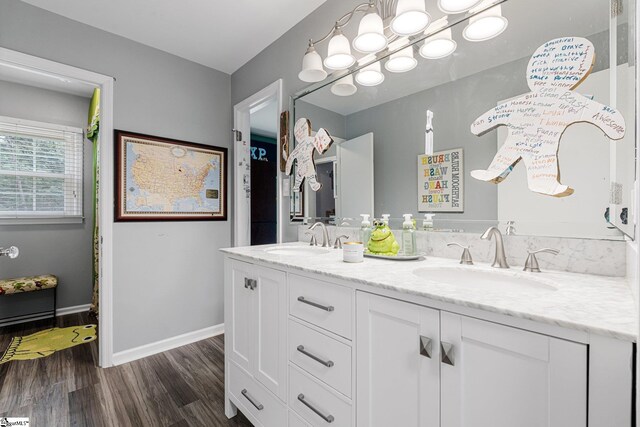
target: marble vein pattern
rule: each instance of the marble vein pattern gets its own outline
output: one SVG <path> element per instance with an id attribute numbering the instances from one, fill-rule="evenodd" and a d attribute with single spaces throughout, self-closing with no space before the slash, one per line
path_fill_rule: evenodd
<path id="1" fill-rule="evenodd" d="M 489 264 L 478 262 L 473 266 L 462 266 L 455 260 L 428 255 L 421 260 L 408 262 L 391 261 L 367 258 L 361 264 L 350 264 L 342 262 L 342 251 L 331 249 L 317 255 L 285 255 L 269 252 L 274 245 L 221 249 L 225 254 L 248 261 L 257 261 L 277 267 L 300 271 L 337 279 L 345 280 L 355 284 L 384 289 L 453 304 L 540 322 L 629 341 L 636 341 L 638 332 L 637 321 L 637 312 L 631 290 L 625 278 L 611 277 L 546 270 L 541 273 L 528 273 L 519 268 L 504 270 L 492 268 Z M 487 286 L 474 286 L 473 279 L 465 283 L 459 283 L 456 278 L 461 276 L 461 270 L 478 272 Z M 308 247 L 305 243 L 295 242 L 276 246 L 289 248 Z M 495 277 L 498 285 L 494 286 L 487 282 L 487 276 L 490 282 Z M 415 270 L 423 270 L 423 275 L 416 274 Z"/>
<path id="2" fill-rule="evenodd" d="M 508 264 L 523 267 L 529 251 L 545 248 L 552 248 L 560 251 L 559 255 L 539 254 L 538 260 L 542 269 L 607 276 L 624 277 L 627 272 L 627 241 L 530 236 L 508 236 L 503 236 Z M 493 261 L 495 250 L 494 242 L 480 239 L 480 233 L 425 232 L 420 230 L 416 232 L 418 250 L 431 256 L 453 259 L 460 259 L 460 248 L 447 246 L 451 241 L 470 246 L 474 261 L 488 263 Z M 339 235 L 344 234 L 355 240 L 359 235 L 359 228 L 327 226 L 331 242 Z M 298 240 L 308 242 L 309 238 L 305 233 L 309 226 L 298 226 Z M 399 230 L 394 230 L 397 239 L 401 238 Z"/>

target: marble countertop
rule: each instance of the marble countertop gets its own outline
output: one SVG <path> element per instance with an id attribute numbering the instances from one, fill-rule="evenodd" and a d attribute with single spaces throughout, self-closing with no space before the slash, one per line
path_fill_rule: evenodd
<path id="1" fill-rule="evenodd" d="M 406 262 L 366 258 L 363 263 L 351 264 L 342 261 L 342 251 L 331 249 L 322 254 L 284 255 L 265 251 L 277 245 L 221 249 L 224 253 L 250 261 L 260 261 L 265 263 L 375 287 L 428 298 L 435 300 L 559 326 L 635 342 L 638 336 L 637 313 L 632 293 L 625 278 L 610 277 L 551 271 L 539 273 L 527 273 L 516 267 L 506 270 L 496 269 L 487 264 L 478 263 L 473 266 L 462 266 L 455 260 L 432 257 Z M 472 269 L 478 272 L 474 277 L 485 284 L 461 283 L 460 278 Z M 276 246 L 280 248 L 310 247 L 305 244 L 295 242 Z M 423 271 L 423 276 L 416 275 L 415 270 Z M 492 277 L 496 279 L 496 285 L 492 285 Z"/>

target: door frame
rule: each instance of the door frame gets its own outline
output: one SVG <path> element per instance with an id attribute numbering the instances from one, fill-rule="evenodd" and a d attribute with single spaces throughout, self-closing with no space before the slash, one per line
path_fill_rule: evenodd
<path id="1" fill-rule="evenodd" d="M 233 173 L 234 179 L 234 208 L 233 247 L 250 245 L 250 225 L 251 205 L 239 197 L 245 191 L 243 187 L 244 181 L 243 169 L 239 162 L 239 155 L 247 141 L 242 141 L 250 136 L 250 114 L 252 109 L 272 100 L 276 101 L 278 116 L 274 118 L 277 124 L 277 143 L 279 153 L 279 143 L 281 135 L 280 122 L 280 115 L 283 110 L 283 80 L 280 79 L 234 106 L 234 129 L 241 132 L 242 136 L 241 140 L 237 142 L 234 131 L 233 143 L 234 151 Z M 277 158 L 277 193 L 276 211 L 277 231 L 277 243 L 281 243 L 283 231 L 282 226 L 283 222 L 281 217 L 282 211 L 281 201 L 282 197 L 282 174 L 280 170 L 280 154 Z"/>
<path id="2" fill-rule="evenodd" d="M 99 366 L 103 368 L 112 366 L 113 348 L 113 225 L 114 175 L 113 112 L 114 86 L 115 78 L 83 69 L 0 47 L 0 62 L 14 67 L 71 79 L 83 82 L 101 89 L 99 146 L 100 154 L 100 185 L 98 199 L 103 202 L 99 203 L 100 255 L 99 260 L 100 270 L 98 276 L 100 284 L 99 303 L 100 308 L 99 335 Z"/>

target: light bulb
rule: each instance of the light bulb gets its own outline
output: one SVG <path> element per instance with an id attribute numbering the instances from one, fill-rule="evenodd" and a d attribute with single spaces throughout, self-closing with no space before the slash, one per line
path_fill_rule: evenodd
<path id="1" fill-rule="evenodd" d="M 396 73 L 400 73 L 409 71 L 413 69 L 417 66 L 417 61 L 414 57 L 413 52 L 413 46 L 408 46 L 400 51 L 391 55 L 388 61 L 386 62 L 385 67 L 388 71 Z"/>
<path id="2" fill-rule="evenodd" d="M 420 55 L 427 59 L 440 59 L 452 54 L 457 49 L 457 43 L 452 38 L 452 32 L 450 27 L 433 36 L 426 38 L 420 50 Z"/>
<path id="3" fill-rule="evenodd" d="M 363 86 L 375 86 L 380 84 L 384 82 L 385 77 L 381 70 L 380 62 L 378 61 L 365 67 L 359 71 L 356 75 L 355 79 L 357 83 Z"/>
<path id="4" fill-rule="evenodd" d="M 498 5 L 469 18 L 469 23 L 463 31 L 463 36 L 467 41 L 477 42 L 489 40 L 499 35 L 505 31 L 508 25 L 508 20 L 502 16 L 501 5 Z"/>
<path id="5" fill-rule="evenodd" d="M 355 63 L 356 59 L 351 53 L 351 49 L 349 41 L 346 36 L 343 35 L 340 29 L 336 27 L 332 36 L 329 42 L 328 50 L 328 54 L 324 61 L 325 67 L 335 70 L 343 70 L 349 68 Z"/>
<path id="6" fill-rule="evenodd" d="M 310 44 L 303 58 L 303 62 L 302 69 L 298 75 L 299 79 L 306 82 L 318 82 L 324 80 L 328 73 L 323 69 L 322 60 L 312 44 Z"/>
<path id="7" fill-rule="evenodd" d="M 353 82 L 353 76 L 354 75 L 350 74 L 342 78 L 332 85 L 331 91 L 334 95 L 346 97 L 346 96 L 350 96 L 356 93 L 357 89 Z"/>
<path id="8" fill-rule="evenodd" d="M 358 51 L 364 53 L 375 53 L 384 49 L 387 45 L 387 39 L 384 34 L 384 26 L 382 18 L 374 11 L 367 13 L 360 22 L 358 35 L 353 42 L 353 47 Z"/>
<path id="9" fill-rule="evenodd" d="M 429 14 L 426 11 L 424 0 L 398 0 L 396 10 L 396 14 L 391 23 L 391 29 L 397 36 L 409 36 L 424 31 L 429 24 L 431 19 Z"/>
<path id="10" fill-rule="evenodd" d="M 465 12 L 481 3 L 484 0 L 438 0 L 438 6 L 441 11 L 448 14 L 456 14 Z"/>

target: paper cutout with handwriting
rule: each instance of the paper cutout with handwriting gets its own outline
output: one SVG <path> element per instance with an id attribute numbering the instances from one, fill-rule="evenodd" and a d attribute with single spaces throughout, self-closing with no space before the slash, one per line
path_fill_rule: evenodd
<path id="1" fill-rule="evenodd" d="M 612 140 L 621 140 L 625 133 L 625 121 L 620 113 L 612 108 L 589 99 L 573 90 L 585 80 L 593 68 L 595 57 L 594 46 L 588 39 L 577 37 L 566 37 L 552 40 L 539 47 L 530 59 L 527 70 L 528 84 L 531 92 L 495 107 L 478 118 L 471 126 L 471 133 L 480 136 L 500 126 L 508 126 L 508 135 L 504 144 L 498 151 L 488 169 L 471 171 L 471 176 L 479 180 L 498 183 L 504 180 L 519 161 L 523 159 L 527 172 L 528 186 L 531 191 L 558 197 L 570 196 L 575 190 L 561 183 L 558 160 L 559 143 L 565 130 L 574 123 L 585 122 L 597 126 Z"/>
<path id="2" fill-rule="evenodd" d="M 316 169 L 314 161 L 314 150 L 322 154 L 328 149 L 333 142 L 333 140 L 327 131 L 323 128 L 319 129 L 315 136 L 311 136 L 311 122 L 305 118 L 297 119 L 294 129 L 294 134 L 296 141 L 296 147 L 290 154 L 286 163 L 286 174 L 291 176 L 293 162 L 297 160 L 297 166 L 295 171 L 294 192 L 300 192 L 302 183 L 305 179 L 309 179 L 310 188 L 314 191 L 318 191 L 323 185 L 317 181 Z"/>

